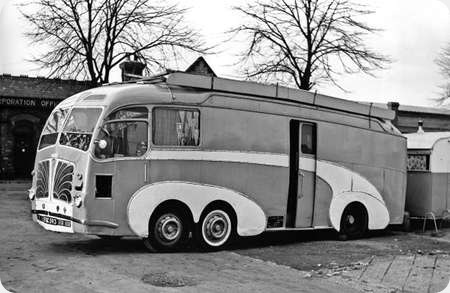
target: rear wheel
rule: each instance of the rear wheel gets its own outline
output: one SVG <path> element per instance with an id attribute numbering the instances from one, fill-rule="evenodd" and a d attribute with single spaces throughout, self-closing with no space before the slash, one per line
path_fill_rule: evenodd
<path id="1" fill-rule="evenodd" d="M 353 239 L 362 237 L 366 232 L 368 224 L 368 219 L 367 212 L 365 208 L 362 204 L 356 203 L 352 203 L 346 207 L 342 215 L 341 221 L 340 228 L 339 238 L 342 240 Z"/>
<path id="2" fill-rule="evenodd" d="M 188 218 L 182 210 L 177 209 L 173 210 L 163 210 L 153 215 L 149 224 L 149 236 L 144 241 L 144 243 L 148 249 L 160 251 L 174 251 L 180 249 L 187 241 L 189 234 L 189 223 Z"/>
<path id="3" fill-rule="evenodd" d="M 197 240 L 202 248 L 209 250 L 216 250 L 220 249 L 224 247 L 230 243 L 234 237 L 235 233 L 235 222 L 232 213 L 228 209 L 220 208 L 212 208 L 205 211 L 202 216 L 198 224 L 196 236 Z"/>

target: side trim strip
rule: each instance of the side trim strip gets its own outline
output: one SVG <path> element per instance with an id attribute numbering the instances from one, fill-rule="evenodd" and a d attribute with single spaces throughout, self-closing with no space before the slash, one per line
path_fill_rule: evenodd
<path id="1" fill-rule="evenodd" d="M 181 160 L 208 161 L 227 162 L 248 163 L 284 167 L 289 167 L 289 158 L 287 154 L 267 153 L 231 151 L 206 151 L 188 150 L 184 151 L 176 150 L 151 150 L 147 156 L 147 159 L 154 160 Z"/>
<path id="2" fill-rule="evenodd" d="M 228 151 L 210 151 L 188 150 L 151 150 L 147 156 L 147 159 L 154 160 L 173 160 L 204 161 L 227 162 L 254 164 L 283 167 L 289 167 L 289 156 L 286 154 L 275 153 Z M 300 170 L 315 172 L 317 176 L 321 178 L 329 184 L 333 191 L 334 196 L 343 192 L 352 191 L 359 191 L 371 194 L 380 201 L 384 203 L 381 194 L 372 183 L 368 179 L 356 172 L 334 162 L 324 161 L 305 156 L 300 158 L 299 167 Z"/>
<path id="3" fill-rule="evenodd" d="M 87 221 L 83 221 L 85 222 L 82 224 L 89 226 L 101 226 L 110 228 L 114 228 L 115 229 L 119 227 L 119 225 L 115 223 L 109 221 L 97 220 L 91 220 Z"/>

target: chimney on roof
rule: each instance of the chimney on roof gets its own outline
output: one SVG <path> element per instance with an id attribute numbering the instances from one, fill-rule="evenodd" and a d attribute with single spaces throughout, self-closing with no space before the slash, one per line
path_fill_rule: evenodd
<path id="1" fill-rule="evenodd" d="M 423 129 L 423 121 L 421 118 L 418 122 L 418 128 L 417 132 L 418 134 L 422 134 L 425 133 Z"/>
<path id="2" fill-rule="evenodd" d="M 397 127 L 398 127 L 398 113 L 400 104 L 397 102 L 388 102 L 387 104 L 389 109 L 390 109 L 395 112 L 395 115 L 393 121 L 392 119 L 392 124 Z"/>
<path id="3" fill-rule="evenodd" d="M 122 73 L 121 72 L 122 81 L 127 81 L 135 79 L 138 79 L 143 77 L 143 71 L 146 65 L 142 63 L 137 60 L 137 56 L 133 55 L 135 60 L 131 60 L 130 55 L 131 54 L 127 54 L 127 56 L 126 60 L 119 65 L 120 69 L 121 69 Z"/>

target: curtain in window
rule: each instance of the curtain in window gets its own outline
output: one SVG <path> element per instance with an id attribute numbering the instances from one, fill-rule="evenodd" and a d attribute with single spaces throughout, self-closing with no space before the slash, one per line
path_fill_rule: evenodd
<path id="1" fill-rule="evenodd" d="M 192 146 L 198 145 L 199 141 L 199 112 L 194 110 L 163 109 L 155 109 L 153 116 L 153 128 L 154 126 L 153 140 L 156 145 Z"/>
<path id="2" fill-rule="evenodd" d="M 153 128 L 154 126 L 153 140 L 156 145 L 178 145 L 178 140 L 177 127 L 177 123 L 181 122 L 178 115 L 178 111 L 171 109 L 155 109 L 153 116 Z M 178 127 L 182 126 L 178 123 Z"/>

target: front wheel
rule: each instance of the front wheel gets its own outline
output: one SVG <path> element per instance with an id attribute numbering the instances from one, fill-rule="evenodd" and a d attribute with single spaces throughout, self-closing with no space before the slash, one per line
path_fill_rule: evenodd
<path id="1" fill-rule="evenodd" d="M 202 248 L 209 250 L 217 250 L 222 248 L 229 244 L 234 237 L 234 221 L 230 212 L 220 208 L 214 208 L 216 209 L 211 209 L 205 212 L 198 223 L 196 236 L 197 240 Z"/>
<path id="2" fill-rule="evenodd" d="M 149 250 L 163 251 L 165 252 L 178 250 L 185 244 L 189 236 L 189 231 L 188 218 L 182 211 L 176 210 L 164 211 L 159 212 L 152 217 L 149 224 L 149 236 L 144 239 L 144 243 Z"/>
<path id="3" fill-rule="evenodd" d="M 339 237 L 341 240 L 354 239 L 362 237 L 367 231 L 368 221 L 367 213 L 365 208 L 362 204 L 356 203 L 352 203 L 346 207 L 342 215 L 340 229 Z"/>

